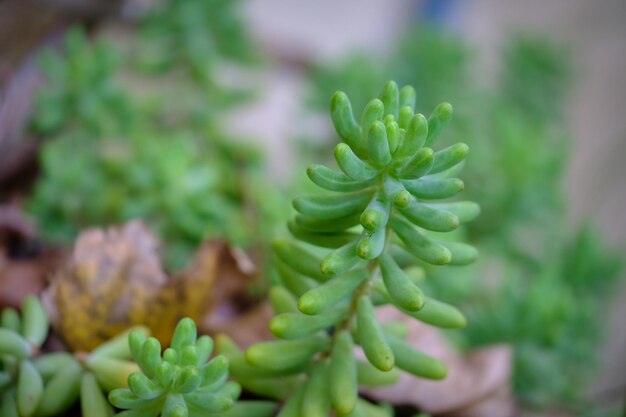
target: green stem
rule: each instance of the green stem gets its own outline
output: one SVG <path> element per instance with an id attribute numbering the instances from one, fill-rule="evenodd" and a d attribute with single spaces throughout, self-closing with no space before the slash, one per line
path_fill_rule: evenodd
<path id="1" fill-rule="evenodd" d="M 333 345 L 335 336 L 339 331 L 344 329 L 351 330 L 351 325 L 355 316 L 357 300 L 363 295 L 368 295 L 371 291 L 371 286 L 373 279 L 379 268 L 379 263 L 378 258 L 372 260 L 368 263 L 367 268 L 370 272 L 369 277 L 362 282 L 356 289 L 353 294 L 349 305 L 347 317 L 336 326 L 331 337 L 331 346 Z M 389 244 L 392 232 L 390 227 L 386 225 L 386 235 L 384 252 L 387 248 Z"/>

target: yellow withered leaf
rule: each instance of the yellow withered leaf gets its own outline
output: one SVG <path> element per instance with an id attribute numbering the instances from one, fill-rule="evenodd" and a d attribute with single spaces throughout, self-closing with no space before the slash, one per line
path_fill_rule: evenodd
<path id="1" fill-rule="evenodd" d="M 159 258 L 157 240 L 141 222 L 134 221 L 117 228 L 85 230 L 78 238 L 71 257 L 65 267 L 55 274 L 47 296 L 49 308 L 54 326 L 72 351 L 90 351 L 103 342 L 132 326 L 143 325 L 149 327 L 153 335 L 165 346 L 169 345 L 174 328 L 181 317 L 189 317 L 198 323 L 226 295 L 234 290 L 228 288 L 233 281 L 237 281 L 239 286 L 250 279 L 250 274 L 237 270 L 240 280 L 219 280 L 221 285 L 216 286 L 216 280 L 222 273 L 225 262 L 228 269 L 233 269 L 232 253 L 223 242 L 205 242 L 199 249 L 195 257 L 186 270 L 173 276 L 168 276 L 162 268 Z"/>

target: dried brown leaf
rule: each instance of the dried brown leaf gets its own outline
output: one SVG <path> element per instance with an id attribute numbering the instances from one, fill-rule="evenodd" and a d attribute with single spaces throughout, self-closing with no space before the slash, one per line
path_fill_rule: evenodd
<path id="1" fill-rule="evenodd" d="M 202 245 L 189 267 L 180 274 L 168 278 L 159 261 L 157 240 L 141 222 L 135 221 L 118 228 L 85 230 L 78 238 L 71 258 L 67 264 L 54 278 L 47 299 L 55 327 L 72 351 L 89 351 L 104 341 L 133 325 L 143 324 L 148 326 L 156 337 L 165 345 L 169 344 L 173 329 L 180 318 L 189 317 L 198 322 L 219 303 L 231 299 L 240 292 L 251 277 L 236 268 L 236 262 L 223 242 L 208 242 Z"/>

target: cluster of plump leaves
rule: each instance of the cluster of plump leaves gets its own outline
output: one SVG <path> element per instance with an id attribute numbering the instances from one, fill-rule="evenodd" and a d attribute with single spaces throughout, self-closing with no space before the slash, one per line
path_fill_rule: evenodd
<path id="1" fill-rule="evenodd" d="M 134 331 L 129 334 L 128 339 L 133 359 L 138 363 L 142 371 L 133 373 L 128 378 L 128 388 L 115 389 L 109 393 L 109 400 L 116 407 L 129 410 L 118 415 L 132 415 L 174 417 L 184 417 L 206 413 L 217 414 L 230 409 L 240 394 L 239 384 L 228 382 L 228 360 L 221 355 L 209 360 L 213 347 L 213 340 L 208 336 L 197 337 L 197 329 L 192 319 L 181 319 L 175 330 L 170 347 L 161 352 L 161 346 L 158 340 L 152 337 L 146 338 L 144 334 Z"/>
<path id="2" fill-rule="evenodd" d="M 104 343 L 90 353 L 81 353 L 74 355 L 67 352 L 40 352 L 48 334 L 49 326 L 48 316 L 37 296 L 30 295 L 26 297 L 22 304 L 21 315 L 12 308 L 3 308 L 0 318 L 0 415 L 8 417 L 44 417 L 62 415 L 80 400 L 81 409 L 84 416 L 111 416 L 113 409 L 106 399 L 104 392 L 126 386 L 126 381 L 130 373 L 140 370 L 138 366 L 130 360 L 130 353 L 127 333 L 123 333 Z M 145 333 L 145 329 L 137 327 L 136 332 Z"/>
<path id="3" fill-rule="evenodd" d="M 497 246 L 511 246 L 520 241 L 516 228 L 524 229 L 540 223 L 541 228 L 557 223 L 554 218 L 546 218 L 563 211 L 561 187 L 561 178 L 568 153 L 564 135 L 555 125 L 554 114 L 561 114 L 568 75 L 562 52 L 543 39 L 518 37 L 507 43 L 502 60 L 502 75 L 494 78 L 495 84 L 486 86 L 470 83 L 470 71 L 474 63 L 469 45 L 459 38 L 444 32 L 418 30 L 404 35 L 389 55 L 383 58 L 361 56 L 344 60 L 341 66 L 319 69 L 311 76 L 313 97 L 310 101 L 321 107 L 322 98 L 343 85 L 350 97 L 359 98 L 354 107 L 361 110 L 366 103 L 364 92 L 373 93 L 374 86 L 385 74 L 404 84 L 417 86 L 417 102 L 428 108 L 445 97 L 463 105 L 455 115 L 455 122 L 447 139 L 461 137 L 471 146 L 474 156 L 465 166 L 464 180 L 468 186 L 468 197 L 480 203 L 484 215 L 468 226 L 472 241 L 498 241 Z M 544 152 L 547 148 L 561 150 L 558 152 Z"/>
<path id="4" fill-rule="evenodd" d="M 290 232 L 302 242 L 332 250 L 321 259 L 304 246 L 285 239 L 276 240 L 274 245 L 282 286 L 272 289 L 271 297 L 278 315 L 271 320 L 270 331 L 281 340 L 258 343 L 242 353 L 224 338 L 218 344 L 220 351 L 231 358 L 231 373 L 247 389 L 267 395 L 285 396 L 284 386 L 291 387 L 289 397 L 279 416 L 324 416 L 332 407 L 338 415 L 370 415 L 374 406 L 358 398 L 358 385 L 386 385 L 397 379 L 396 367 L 417 376 L 433 379 L 445 378 L 448 369 L 442 362 L 413 348 L 403 340 L 403 326 L 381 326 L 375 314 L 375 305 L 391 304 L 410 317 L 444 328 L 459 328 L 465 325 L 465 318 L 456 308 L 425 296 L 403 267 L 422 263 L 463 265 L 473 261 L 477 254 L 474 248 L 461 243 L 438 240 L 430 235 L 430 231 L 446 232 L 475 217 L 479 211 L 477 204 L 463 201 L 438 203 L 432 201 L 454 196 L 463 189 L 462 181 L 450 177 L 457 172 L 468 150 L 466 145 L 458 144 L 436 152 L 431 148 L 451 117 L 453 108 L 447 103 L 440 104 L 429 118 L 414 113 L 415 91 L 410 85 L 399 90 L 396 82 L 386 84 L 379 98 L 370 101 L 363 112 L 360 124 L 355 121 L 349 98 L 338 91 L 331 100 L 331 117 L 342 142 L 335 149 L 335 158 L 341 172 L 319 165 L 310 166 L 306 173 L 317 186 L 336 193 L 298 197 L 293 203 L 298 214 L 289 225 Z M 356 344 L 362 348 L 368 361 L 357 361 L 354 352 Z"/>
<path id="5" fill-rule="evenodd" d="M 233 408 L 240 393 L 240 385 L 228 381 L 228 360 L 222 355 L 209 360 L 213 347 L 213 340 L 208 336 L 197 337 L 195 322 L 188 318 L 182 319 L 176 327 L 171 346 L 161 354 L 161 347 L 157 339 L 149 337 L 146 328 L 137 327 L 122 333 L 102 344 L 89 353 L 79 352 L 74 355 L 67 352 L 40 353 L 40 349 L 48 334 L 48 317 L 39 299 L 29 295 L 23 303 L 21 316 L 16 310 L 5 308 L 0 315 L 0 414 L 4 417 L 45 417 L 62 415 L 80 400 L 82 415 L 94 417 L 113 416 L 113 406 L 124 409 L 118 416 L 183 417 L 208 414 L 235 417 L 251 415 L 269 416 L 276 406 L 273 402 L 253 401 L 242 402 Z M 104 392 L 109 392 L 110 404 L 106 397 Z"/>
<path id="6" fill-rule="evenodd" d="M 42 415 L 40 411 L 44 390 L 44 379 L 34 363 L 39 350 L 46 339 L 48 332 L 48 319 L 43 307 L 37 298 L 29 295 L 24 301 L 21 315 L 15 310 L 11 308 L 3 309 L 0 316 L 0 414 L 10 416 L 20 415 L 24 417 Z"/>

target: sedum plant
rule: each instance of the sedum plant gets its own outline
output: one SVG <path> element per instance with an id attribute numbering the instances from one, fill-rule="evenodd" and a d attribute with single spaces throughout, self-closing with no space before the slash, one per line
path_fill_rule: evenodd
<path id="1" fill-rule="evenodd" d="M 240 386 L 233 382 L 227 382 L 228 374 L 228 361 L 222 354 L 208 361 L 213 349 L 213 340 L 208 336 L 197 337 L 197 330 L 193 320 L 186 318 L 180 321 L 175 330 L 170 347 L 161 354 L 161 346 L 158 340 L 152 337 L 147 338 L 142 333 L 134 331 L 129 334 L 128 340 L 133 358 L 141 368 L 141 372 L 134 372 L 128 378 L 128 388 L 120 388 L 110 392 L 109 399 L 116 407 L 129 410 L 119 416 L 141 416 L 186 417 L 190 415 L 203 415 L 223 412 L 232 407 L 240 392 Z"/>
<path id="2" fill-rule="evenodd" d="M 232 407 L 240 392 L 239 384 L 228 382 L 228 360 L 222 355 L 208 361 L 213 349 L 213 340 L 208 336 L 197 337 L 195 322 L 188 318 L 182 319 L 176 327 L 170 348 L 166 349 L 161 359 L 161 347 L 157 339 L 149 337 L 146 327 L 136 327 L 120 334 L 91 351 L 72 354 L 65 352 L 40 353 L 40 349 L 48 334 L 49 324 L 48 317 L 38 297 L 30 296 L 24 300 L 21 317 L 15 309 L 5 308 L 0 315 L 0 416 L 5 417 L 49 417 L 63 415 L 79 401 L 82 417 L 112 417 L 115 407 L 128 410 L 117 415 L 127 417 L 133 416 L 148 417 L 161 415 L 165 417 L 181 417 L 207 415 L 235 417 L 251 416 L 268 417 L 275 407 L 275 403 L 264 401 L 243 401 Z"/>
<path id="3" fill-rule="evenodd" d="M 79 353 L 72 355 L 66 352 L 41 353 L 41 347 L 48 335 L 49 321 L 47 314 L 38 298 L 34 296 L 28 296 L 23 302 L 21 315 L 14 309 L 6 308 L 2 311 L 0 319 L 0 414 L 4 417 L 43 417 L 61 415 L 80 400 L 83 417 L 103 417 L 112 415 L 113 410 L 106 399 L 103 391 L 126 386 L 126 378 L 140 368 L 130 360 L 130 352 L 127 341 L 128 334 L 124 333 L 104 343 L 90 353 Z M 145 333 L 145 329 L 137 327 L 136 332 Z"/>
<path id="4" fill-rule="evenodd" d="M 477 204 L 465 201 L 437 202 L 454 196 L 463 189 L 463 182 L 455 177 L 469 149 L 461 143 L 436 151 L 432 148 L 452 116 L 452 107 L 447 103 L 439 104 L 429 118 L 414 113 L 415 91 L 410 85 L 399 90 L 395 82 L 389 81 L 379 97 L 367 103 L 358 124 L 353 115 L 350 101 L 344 92 L 336 92 L 331 101 L 331 117 L 342 142 L 336 146 L 334 155 L 341 172 L 318 164 L 310 166 L 306 173 L 317 186 L 334 193 L 295 198 L 293 204 L 298 213 L 288 227 L 300 244 L 287 239 L 275 240 L 274 247 L 283 287 L 273 288 L 271 296 L 277 314 L 270 323 L 270 331 L 280 339 L 258 343 L 242 352 L 224 336 L 218 342 L 219 350 L 230 358 L 232 375 L 249 391 L 281 398 L 290 394 L 278 416 L 326 416 L 332 408 L 337 415 L 365 416 L 380 415 L 381 409 L 357 397 L 359 385 L 391 384 L 398 375 L 396 368 L 429 379 L 444 379 L 448 369 L 439 360 L 416 350 L 403 340 L 401 326 L 380 324 L 374 307 L 389 303 L 410 317 L 443 328 L 459 328 L 465 325 L 465 318 L 456 308 L 425 296 L 416 283 L 412 271 L 422 263 L 437 265 L 462 265 L 472 262 L 477 256 L 476 250 L 466 244 L 439 239 L 430 232 L 450 232 L 480 213 Z M 356 360 L 355 346 L 362 347 L 366 361 Z M 307 244 L 331 250 L 327 253 L 307 248 Z"/>
<path id="5" fill-rule="evenodd" d="M 19 415 L 25 417 L 34 415 L 45 392 L 44 381 L 34 362 L 38 352 L 47 337 L 49 325 L 48 318 L 39 300 L 35 297 L 28 296 L 23 303 L 22 316 L 15 310 L 10 308 L 4 309 L 0 317 L 0 415 L 10 417 Z"/>

